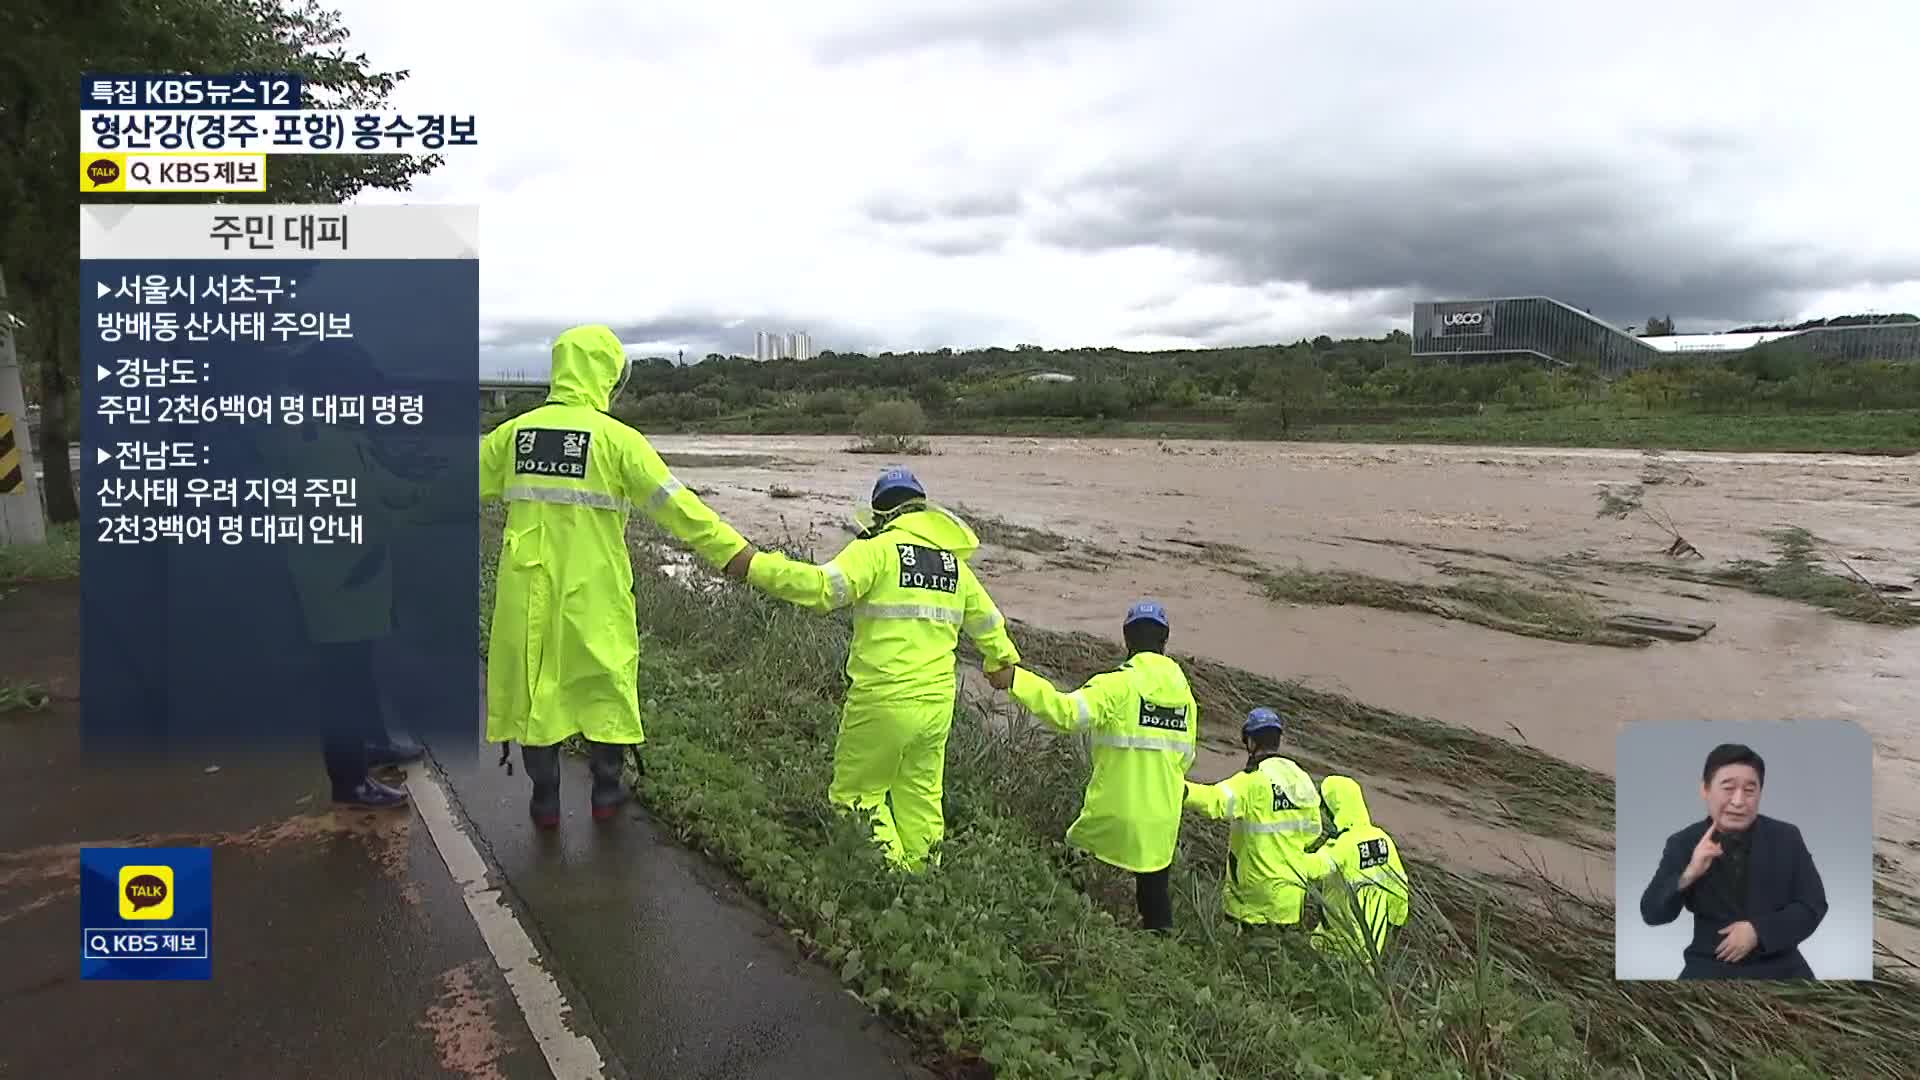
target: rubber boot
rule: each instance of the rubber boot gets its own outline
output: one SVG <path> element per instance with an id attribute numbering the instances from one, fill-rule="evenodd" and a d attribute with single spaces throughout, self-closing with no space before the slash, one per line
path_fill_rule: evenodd
<path id="1" fill-rule="evenodd" d="M 594 820 L 604 822 L 612 819 L 620 806 L 626 802 L 629 796 L 623 777 L 628 747 L 623 744 L 614 744 L 589 741 L 589 762 L 593 780 L 591 796 L 592 815 Z"/>
<path id="2" fill-rule="evenodd" d="M 561 779 L 559 746 L 534 747 L 522 744 L 522 764 L 533 786 L 529 807 L 530 814 L 537 828 L 550 829 L 559 826 L 561 815 L 560 792 Z"/>

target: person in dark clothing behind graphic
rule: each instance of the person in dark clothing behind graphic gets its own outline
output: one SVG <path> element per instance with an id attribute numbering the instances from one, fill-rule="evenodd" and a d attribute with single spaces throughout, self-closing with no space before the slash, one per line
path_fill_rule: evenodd
<path id="1" fill-rule="evenodd" d="M 1684 951 L 1680 979 L 1811 979 L 1816 977 L 1798 947 L 1817 930 L 1829 909 L 1822 881 L 1798 827 L 1758 813 L 1765 780 L 1765 762 L 1754 750 L 1738 743 L 1715 746 L 1705 760 L 1701 793 L 1709 815 L 1668 837 L 1658 868 L 1641 899 L 1641 914 L 1647 925 L 1660 926 L 1676 920 L 1684 908 L 1694 914 L 1694 937 Z"/>
<path id="2" fill-rule="evenodd" d="M 408 763 L 424 755 L 417 742 L 395 739 L 384 718 L 384 699 L 374 661 L 375 651 L 394 634 L 394 588 L 390 541 L 394 524 L 424 491 L 380 464 L 373 441 L 360 423 L 325 423 L 309 413 L 303 424 L 263 427 L 257 446 L 277 475 L 298 479 L 319 478 L 357 481 L 356 509 L 362 520 L 363 542 L 314 543 L 317 537 L 297 536 L 282 539 L 303 635 L 300 659 L 304 686 L 294 696 L 311 714 L 306 725 L 323 729 L 323 755 L 335 803 L 372 808 L 405 807 L 408 793 L 372 774 L 375 768 Z M 378 380 L 377 368 L 363 350 L 352 346 L 311 351 L 295 360 L 292 386 L 310 400 L 327 394 L 358 395 Z"/>

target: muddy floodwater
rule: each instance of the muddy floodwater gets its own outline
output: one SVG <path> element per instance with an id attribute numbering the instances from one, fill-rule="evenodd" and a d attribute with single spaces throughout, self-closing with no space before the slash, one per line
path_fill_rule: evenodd
<path id="1" fill-rule="evenodd" d="M 1862 725 L 1874 738 L 1879 880 L 1883 889 L 1920 896 L 1920 630 L 1864 625 L 1807 605 L 1621 564 L 1705 570 L 1739 559 L 1775 559 L 1767 532 L 1800 525 L 1820 537 L 1822 554 L 1899 594 L 1920 587 L 1920 458 L 1586 450 L 939 437 L 933 455 L 908 460 L 937 501 L 993 523 L 974 565 L 1008 616 L 1042 626 L 1115 637 L 1124 607 L 1139 595 L 1162 599 L 1173 612 L 1175 649 L 1519 742 L 1610 775 L 1619 727 L 1644 720 L 1842 719 Z M 1354 571 L 1399 582 L 1440 583 L 1474 573 L 1579 589 L 1598 607 L 1715 624 L 1701 640 L 1628 648 L 1548 641 L 1425 613 L 1290 604 L 1269 599 L 1250 574 L 1293 567 Z M 848 453 L 845 438 L 657 436 L 653 442 L 717 511 L 761 542 L 788 541 L 827 559 L 848 538 L 842 527 L 888 459 Z M 1489 828 L 1432 807 L 1415 793 L 1380 798 L 1375 814 L 1415 842 L 1476 866 L 1520 847 L 1571 887 L 1612 897 L 1610 857 Z M 1673 534 L 1645 516 L 1600 517 L 1600 490 L 1640 485 L 1644 505 L 1702 553 L 1704 560 L 1668 559 Z M 1882 919 L 1881 941 L 1920 954 L 1915 932 Z"/>

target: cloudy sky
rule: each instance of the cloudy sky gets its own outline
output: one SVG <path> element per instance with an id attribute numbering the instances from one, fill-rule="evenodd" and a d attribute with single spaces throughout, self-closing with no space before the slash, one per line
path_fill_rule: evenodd
<path id="1" fill-rule="evenodd" d="M 1670 312 L 1683 332 L 1855 311 L 1920 311 L 1920 144 L 1913 135 L 1912 42 L 1920 39 L 1920 5 L 1903 0 L 1812 5 L 1769 0 L 1564 5 L 1440 0 L 1362 5 L 1261 0 L 694 0 L 550 0 L 536 7 L 490 0 L 332 0 L 376 66 L 412 69 L 393 107 L 478 113 L 482 146 L 459 153 L 407 197 L 481 205 L 484 324 L 492 366 L 541 365 L 550 336 L 575 322 L 608 322 L 640 353 L 750 352 L 754 329 L 810 330 L 819 348 L 867 350 L 1031 344 L 1152 348 L 1266 342 L 1406 329 L 1413 300 L 1545 293 L 1625 325 Z"/>

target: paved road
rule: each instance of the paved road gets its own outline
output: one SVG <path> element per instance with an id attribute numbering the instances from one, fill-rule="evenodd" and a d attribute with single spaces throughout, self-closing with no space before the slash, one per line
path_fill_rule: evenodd
<path id="1" fill-rule="evenodd" d="M 496 768 L 497 754 L 446 754 L 449 765 L 410 769 L 410 811 L 333 811 L 316 756 L 117 765 L 82 759 L 78 743 L 77 588 L 25 586 L 0 605 L 0 670 L 47 685 L 55 700 L 46 712 L 0 716 L 0 788 L 8 811 L 0 819 L 0 1078 L 145 1076 L 563 1078 L 925 1078 L 905 1043 L 879 1025 L 825 970 L 799 959 L 789 937 L 746 900 L 727 876 L 669 840 L 634 806 L 623 820 L 598 826 L 587 817 L 584 764 L 568 761 L 566 818 L 557 833 L 536 833 L 525 818 L 526 777 Z M 214 847 L 214 978 L 204 983 L 87 982 L 79 977 L 78 847 L 129 844 Z"/>

